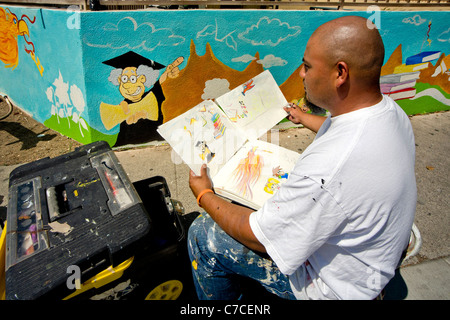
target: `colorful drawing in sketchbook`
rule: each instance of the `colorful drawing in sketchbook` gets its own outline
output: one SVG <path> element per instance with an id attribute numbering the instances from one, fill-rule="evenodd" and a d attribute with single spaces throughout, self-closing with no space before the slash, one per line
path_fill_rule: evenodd
<path id="1" fill-rule="evenodd" d="M 275 194 L 280 188 L 282 184 L 286 182 L 291 171 L 299 157 L 299 153 L 286 149 L 275 144 L 260 140 L 254 140 L 252 141 L 247 141 L 225 165 L 221 169 L 216 175 L 212 177 L 216 193 L 220 195 L 247 206 L 256 209 L 261 207 L 265 201 Z"/>
<path id="2" fill-rule="evenodd" d="M 280 181 L 274 178 L 269 178 L 266 183 L 264 187 L 264 191 L 269 194 L 273 195 L 274 193 L 275 192 L 280 189 Z"/>
<path id="3" fill-rule="evenodd" d="M 226 128 L 222 121 L 220 116 L 217 112 L 213 114 L 211 118 L 211 121 L 213 121 L 214 129 L 214 138 L 217 139 L 222 138 L 225 133 Z"/>
<path id="4" fill-rule="evenodd" d="M 282 179 L 287 179 L 289 175 L 288 173 L 284 172 L 282 168 L 278 166 L 272 169 L 272 177 L 268 178 L 268 179 L 264 187 L 264 191 L 270 194 L 275 194 L 273 193 L 280 189 Z"/>
<path id="5" fill-rule="evenodd" d="M 216 193 L 229 199 L 243 204 L 252 208 L 259 208 L 269 196 L 275 193 L 278 188 L 287 178 L 287 172 L 291 170 L 299 155 L 295 152 L 261 140 L 253 139 L 255 132 L 267 132 L 277 123 L 287 116 L 283 108 L 286 104 L 286 100 L 269 71 L 265 71 L 244 84 L 216 98 L 223 105 L 233 105 L 244 114 L 243 118 L 249 118 L 251 126 L 242 125 L 241 121 L 231 118 L 212 100 L 205 100 L 184 113 L 159 126 L 158 131 L 187 165 L 192 169 L 195 174 L 200 174 L 201 163 L 208 163 L 209 175 L 213 182 Z M 251 103 L 253 98 L 260 102 L 262 97 L 268 98 L 263 104 L 263 109 L 256 112 L 252 112 L 260 107 Z M 253 87 L 246 91 L 245 100 L 242 94 L 245 84 L 249 84 Z M 271 185 L 266 184 L 269 178 Z"/>
<path id="6" fill-rule="evenodd" d="M 248 83 L 243 84 L 243 91 L 242 93 L 245 97 L 245 93 L 251 89 L 255 87 L 255 85 L 253 83 L 254 80 L 253 79 L 247 82 Z"/>
<path id="7" fill-rule="evenodd" d="M 206 100 L 180 115 L 158 127 L 158 131 L 165 140 L 169 142 L 173 149 L 197 175 L 200 173 L 200 168 L 203 163 L 207 163 L 211 177 L 217 173 L 223 164 L 226 163 L 235 152 L 234 148 L 238 148 L 244 144 L 245 140 L 240 131 L 235 128 L 232 123 L 215 103 L 211 100 Z"/>
<path id="8" fill-rule="evenodd" d="M 256 152 L 258 147 L 252 147 L 250 151 L 248 152 L 247 157 L 241 160 L 236 168 L 233 173 L 236 184 L 236 190 L 241 196 L 248 197 L 251 199 L 253 198 L 252 188 L 259 178 L 261 174 L 262 169 L 264 165 L 264 161 L 262 156 Z"/>
<path id="9" fill-rule="evenodd" d="M 226 127 L 221 119 L 221 115 L 213 108 L 211 106 L 203 105 L 199 110 L 199 114 L 191 118 L 190 122 L 191 130 L 195 130 L 194 126 L 197 122 L 197 121 L 201 122 L 203 129 L 208 125 L 208 117 L 212 123 L 213 129 L 213 138 L 216 140 L 221 138 L 225 135 Z M 215 152 L 211 151 L 211 148 L 208 146 L 206 141 L 202 140 L 196 142 L 195 147 L 200 149 L 199 155 L 202 160 L 208 163 L 215 157 Z M 200 131 L 201 135 L 203 139 L 204 132 Z M 202 115 L 207 113 L 209 116 Z M 207 117 L 207 119 L 204 118 Z"/>
<path id="10" fill-rule="evenodd" d="M 228 114 L 230 115 L 229 119 L 233 122 L 235 123 L 239 121 L 239 119 L 242 119 L 248 117 L 248 112 L 244 102 L 243 101 L 239 101 L 240 107 L 240 109 L 238 108 L 235 109 L 231 108 L 228 109 Z"/>
<path id="11" fill-rule="evenodd" d="M 241 108 L 241 112 L 242 112 L 240 116 L 241 117 L 243 118 L 248 116 L 248 113 L 247 108 L 243 101 L 240 101 Z"/>
<path id="12" fill-rule="evenodd" d="M 273 167 L 272 172 L 274 177 L 277 177 L 281 179 L 283 178 L 286 179 L 288 178 L 288 174 L 287 172 L 286 174 L 280 166 L 278 166 L 274 168 Z"/>
<path id="13" fill-rule="evenodd" d="M 286 116 L 286 112 L 282 108 L 287 105 L 287 101 L 270 72 L 266 70 L 243 84 L 215 99 L 230 120 L 236 124 L 251 139 L 256 139 L 267 132 L 267 128 L 271 128 Z"/>
<path id="14" fill-rule="evenodd" d="M 212 152 L 206 143 L 206 141 L 198 141 L 195 146 L 200 149 L 199 157 L 203 160 L 201 161 L 205 161 L 208 163 L 214 158 L 215 154 L 216 153 Z"/>

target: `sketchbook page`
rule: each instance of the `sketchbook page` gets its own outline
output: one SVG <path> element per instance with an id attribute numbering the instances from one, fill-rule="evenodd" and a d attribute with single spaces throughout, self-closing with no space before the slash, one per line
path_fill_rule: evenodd
<path id="1" fill-rule="evenodd" d="M 279 189 L 281 184 L 285 182 L 298 159 L 300 154 L 291 150 L 261 140 L 247 141 L 244 145 L 212 179 L 216 193 L 256 209 L 258 209 Z"/>
<path id="2" fill-rule="evenodd" d="M 235 126 L 227 118 L 220 108 L 212 100 L 208 100 L 202 102 L 181 115 L 158 127 L 158 131 L 165 140 L 170 144 L 172 148 L 191 169 L 198 175 L 200 174 L 200 169 L 203 163 L 207 164 L 210 171 L 210 176 L 215 175 L 218 171 L 239 148 L 244 144 L 246 140 Z"/>
<path id="3" fill-rule="evenodd" d="M 286 117 L 287 113 L 283 109 L 288 103 L 270 72 L 267 70 L 216 99 L 216 101 L 231 121 L 244 131 L 245 135 L 251 140 L 257 139 Z"/>

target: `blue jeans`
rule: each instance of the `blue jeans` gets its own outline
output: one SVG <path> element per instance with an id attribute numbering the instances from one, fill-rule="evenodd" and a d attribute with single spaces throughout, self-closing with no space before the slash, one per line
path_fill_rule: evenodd
<path id="1" fill-rule="evenodd" d="M 207 213 L 203 213 L 192 223 L 188 233 L 188 248 L 195 287 L 199 300 L 226 300 L 239 299 L 241 296 L 239 276 L 248 277 L 257 281 L 268 291 L 280 297 L 287 299 L 295 299 L 289 283 L 288 277 L 282 273 L 271 259 L 260 254 L 255 253 L 231 237 L 220 228 Z"/>

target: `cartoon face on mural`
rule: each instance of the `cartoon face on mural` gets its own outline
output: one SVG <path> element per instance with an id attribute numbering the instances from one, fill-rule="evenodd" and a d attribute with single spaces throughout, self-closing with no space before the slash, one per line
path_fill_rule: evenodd
<path id="1" fill-rule="evenodd" d="M 108 80 L 114 85 L 119 87 L 119 91 L 124 99 L 117 105 L 113 105 L 102 102 L 100 106 L 100 113 L 102 121 L 106 129 L 110 129 L 120 123 L 121 127 L 116 145 L 127 142 L 130 139 L 136 142 L 136 138 L 143 141 L 148 139 L 143 135 L 154 134 L 157 125 L 163 123 L 163 117 L 161 105 L 165 98 L 160 84 L 165 81 L 167 77 L 174 78 L 178 76 L 179 70 L 178 66 L 183 62 L 183 57 L 180 57 L 168 66 L 165 72 L 159 77 L 160 70 L 164 68 L 165 66 L 132 51 L 129 52 L 103 62 L 105 64 L 113 67 Z"/>
<path id="2" fill-rule="evenodd" d="M 145 91 L 145 83 L 147 78 L 145 74 L 148 69 L 149 74 L 151 75 L 157 71 L 142 64 L 139 68 L 140 70 L 134 67 L 128 67 L 123 70 L 118 78 L 119 86 L 119 90 L 123 97 L 133 102 L 137 102 L 141 100 L 143 95 Z M 116 69 L 113 71 L 120 71 L 120 69 Z M 142 70 L 144 68 L 147 70 Z M 154 83 L 152 81 L 152 86 Z"/>

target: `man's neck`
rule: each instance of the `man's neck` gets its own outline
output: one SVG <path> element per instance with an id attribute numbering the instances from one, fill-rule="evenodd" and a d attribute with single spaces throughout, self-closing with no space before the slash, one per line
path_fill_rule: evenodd
<path id="1" fill-rule="evenodd" d="M 328 110 L 332 117 L 338 116 L 347 113 L 372 106 L 382 101 L 383 95 L 379 92 L 372 93 L 374 94 L 367 93 L 363 95 L 353 96 L 349 96 L 342 100 L 337 103 L 335 107 Z"/>

